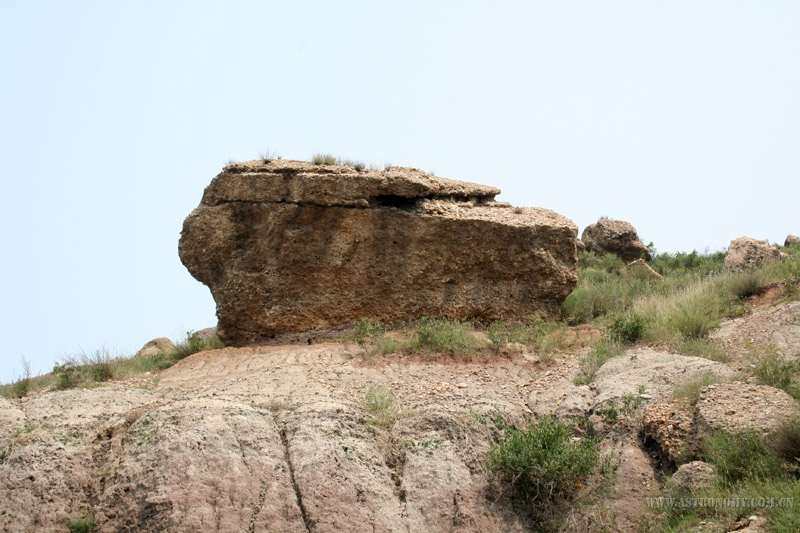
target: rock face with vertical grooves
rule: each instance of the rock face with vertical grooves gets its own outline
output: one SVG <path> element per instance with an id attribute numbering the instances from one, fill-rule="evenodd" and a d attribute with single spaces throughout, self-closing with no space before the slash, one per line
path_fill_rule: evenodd
<path id="1" fill-rule="evenodd" d="M 285 160 L 247 162 L 229 165 L 207 186 L 200 205 L 186 218 L 180 241 L 180 258 L 194 277 L 209 287 L 217 304 L 218 334 L 225 344 L 239 346 L 264 341 L 283 334 L 322 330 L 342 325 L 363 317 L 397 323 L 427 315 L 484 321 L 519 318 L 534 314 L 557 318 L 562 303 L 577 282 L 576 224 L 549 209 L 517 208 L 493 200 L 500 191 L 492 187 L 440 178 L 416 169 L 393 167 L 359 172 L 349 166 L 321 165 Z"/>

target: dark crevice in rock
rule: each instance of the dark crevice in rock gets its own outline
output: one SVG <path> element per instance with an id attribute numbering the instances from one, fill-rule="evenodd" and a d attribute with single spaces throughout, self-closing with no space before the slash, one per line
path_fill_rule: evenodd
<path id="1" fill-rule="evenodd" d="M 302 493 L 295 479 L 295 473 L 289 450 L 289 445 L 285 427 L 282 427 L 279 432 L 284 451 L 285 460 L 287 465 L 290 481 L 294 490 L 303 521 L 307 531 L 312 532 L 314 528 L 313 522 L 308 516 L 304 503 Z"/>
<path id="2" fill-rule="evenodd" d="M 400 503 L 406 503 L 406 495 L 405 490 L 402 486 L 403 482 L 403 474 L 407 458 L 405 449 L 396 444 L 389 447 L 389 452 L 385 458 L 384 462 L 388 468 L 393 482 L 395 486 L 394 491 Z"/>
<path id="3" fill-rule="evenodd" d="M 665 454 L 657 441 L 649 436 L 645 436 L 640 442 L 642 449 L 647 453 L 656 476 L 660 481 L 670 476 L 676 472 L 677 468 L 676 464 Z"/>
<path id="4" fill-rule="evenodd" d="M 410 211 L 416 208 L 420 199 L 416 197 L 406 197 L 394 195 L 380 195 L 369 198 L 369 207 L 391 207 Z"/>
<path id="5" fill-rule="evenodd" d="M 255 528 L 257 517 L 261 510 L 266 499 L 268 485 L 262 482 L 258 501 L 253 510 L 249 523 L 248 532 L 251 533 L 255 533 Z"/>

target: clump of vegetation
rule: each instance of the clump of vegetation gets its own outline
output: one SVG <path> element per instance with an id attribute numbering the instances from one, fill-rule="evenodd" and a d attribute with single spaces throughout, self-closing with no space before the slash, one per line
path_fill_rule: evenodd
<path id="1" fill-rule="evenodd" d="M 7 398 L 21 398 L 27 395 L 31 388 L 31 374 L 30 363 L 26 358 L 22 357 L 21 360 L 23 371 L 21 377 L 9 385 L 0 386 L 0 395 Z"/>
<path id="2" fill-rule="evenodd" d="M 394 396 L 391 390 L 383 386 L 371 386 L 366 390 L 364 402 L 365 409 L 372 415 L 371 424 L 383 427 L 390 426 L 394 420 L 395 415 L 394 408 Z"/>
<path id="3" fill-rule="evenodd" d="M 366 169 L 366 165 L 361 161 L 339 158 L 330 154 L 322 153 L 317 153 L 312 156 L 312 163 L 315 165 L 328 165 L 349 166 L 358 172 L 362 172 Z"/>
<path id="4" fill-rule="evenodd" d="M 104 382 L 113 379 L 115 372 L 116 362 L 107 349 L 101 348 L 91 353 L 82 352 L 76 356 L 68 356 L 63 358 L 61 362 L 54 365 L 52 373 L 57 379 L 55 388 L 62 390 Z"/>
<path id="5" fill-rule="evenodd" d="M 724 486 L 730 487 L 745 480 L 754 481 L 766 481 L 783 477 L 786 473 L 780 460 L 770 452 L 761 434 L 756 431 L 745 431 L 735 434 L 731 434 L 721 431 L 713 434 L 703 442 L 703 448 L 700 453 L 700 458 L 714 465 L 722 480 Z"/>
<path id="6" fill-rule="evenodd" d="M 380 355 L 385 355 L 393 353 L 401 349 L 403 345 L 387 334 L 386 326 L 380 321 L 369 318 L 362 318 L 354 322 L 353 328 L 342 336 L 342 340 L 348 342 L 356 342 L 365 348 L 364 357 L 368 359 Z"/>
<path id="7" fill-rule="evenodd" d="M 699 501 L 712 502 L 723 502 L 705 506 L 654 506 L 658 525 L 653 530 L 666 532 L 695 530 L 698 525 L 716 525 L 723 530 L 740 518 L 751 514 L 766 515 L 769 531 L 792 533 L 800 530 L 800 514 L 793 508 L 800 494 L 800 480 L 797 476 L 800 453 L 800 420 L 792 420 L 780 430 L 766 438 L 758 432 L 746 430 L 735 434 L 717 432 L 704 439 L 698 457 L 716 467 L 717 479 L 710 486 L 693 494 Z M 737 499 L 737 505 L 723 505 L 733 498 Z"/>
<path id="8" fill-rule="evenodd" d="M 546 518 L 554 504 L 572 498 L 580 485 L 593 472 L 599 455 L 597 439 L 590 437 L 574 439 L 572 426 L 552 418 L 544 418 L 532 423 L 524 432 L 506 427 L 507 438 L 491 448 L 487 460 L 487 470 L 498 482 L 520 500 L 537 519 Z"/>
<path id="9" fill-rule="evenodd" d="M 266 164 L 271 162 L 272 160 L 276 159 L 280 159 L 280 156 L 276 156 L 271 150 L 265 150 L 259 154 L 259 157 L 262 162 Z"/>
<path id="10" fill-rule="evenodd" d="M 386 329 L 384 325 L 381 321 L 365 317 L 355 321 L 353 325 L 353 329 L 344 335 L 342 339 L 346 341 L 355 342 L 362 344 L 368 339 L 379 337 L 385 334 Z"/>
<path id="11" fill-rule="evenodd" d="M 620 399 L 607 402 L 596 409 L 596 413 L 603 417 L 610 422 L 617 422 L 620 414 L 627 416 L 631 415 L 639 409 L 643 405 L 643 400 L 640 395 L 635 395 L 625 394 Z M 643 385 L 640 389 L 642 394 L 645 391 Z"/>
<path id="12" fill-rule="evenodd" d="M 627 312 L 616 317 L 613 323 L 609 326 L 608 333 L 610 338 L 615 341 L 622 344 L 633 344 L 643 336 L 646 324 L 644 318 L 634 312 Z"/>
<path id="13" fill-rule="evenodd" d="M 125 378 L 132 375 L 140 375 L 168 368 L 187 356 L 201 351 L 225 347 L 215 334 L 203 335 L 188 331 L 186 339 L 169 351 L 146 357 L 132 357 L 112 356 L 107 349 L 101 348 L 89 353 L 83 352 L 65 357 L 55 364 L 51 373 L 31 379 L 29 365 L 26 366 L 26 376 L 14 383 L 0 386 L 0 395 L 12 398 L 20 397 L 35 389 L 65 390 L 80 387 L 96 387 L 107 381 Z"/>
<path id="14" fill-rule="evenodd" d="M 312 156 L 312 163 L 316 165 L 339 165 L 339 159 L 331 154 L 321 153 L 317 153 Z"/>
<path id="15" fill-rule="evenodd" d="M 743 359 L 750 363 L 750 372 L 760 384 L 782 389 L 796 399 L 800 401 L 800 360 L 790 360 L 779 350 L 777 345 L 772 343 L 765 345 L 749 344 Z"/>
<path id="16" fill-rule="evenodd" d="M 650 266 L 661 275 L 675 278 L 698 277 L 704 277 L 718 273 L 722 271 L 727 252 L 724 250 L 708 253 L 701 254 L 694 250 L 690 253 L 680 252 L 672 254 L 666 253 L 655 255 L 651 261 Z"/>
<path id="17" fill-rule="evenodd" d="M 608 337 L 603 337 L 598 341 L 585 357 L 580 360 L 580 373 L 575 377 L 574 382 L 579 385 L 586 384 L 591 382 L 595 374 L 604 363 L 613 357 L 621 355 L 624 351 L 624 346 L 618 342 Z"/>
<path id="18" fill-rule="evenodd" d="M 673 398 L 684 401 L 690 405 L 695 406 L 699 400 L 700 394 L 703 388 L 715 383 L 719 383 L 725 381 L 719 374 L 707 373 L 689 381 L 676 385 L 673 391 Z"/>
<path id="19" fill-rule="evenodd" d="M 472 355 L 481 345 L 472 328 L 467 324 L 463 322 L 452 320 L 423 317 L 418 323 L 413 337 L 405 348 L 412 352 L 439 353 L 448 353 L 452 355 Z"/>
<path id="20" fill-rule="evenodd" d="M 700 357 L 719 362 L 726 362 L 730 359 L 727 353 L 707 338 L 695 338 L 682 340 L 678 345 L 678 350 L 681 354 Z"/>
<path id="21" fill-rule="evenodd" d="M 492 347 L 496 352 L 502 347 L 509 344 L 522 344 L 536 352 L 542 358 L 546 358 L 554 351 L 561 347 L 559 339 L 550 334 L 564 328 L 564 324 L 559 322 L 547 321 L 538 316 L 534 315 L 523 321 L 510 322 L 494 321 L 488 326 L 487 333 Z"/>
<path id="22" fill-rule="evenodd" d="M 91 533 L 95 531 L 97 527 L 96 520 L 93 515 L 82 515 L 78 516 L 65 518 L 65 524 L 70 533 Z"/>

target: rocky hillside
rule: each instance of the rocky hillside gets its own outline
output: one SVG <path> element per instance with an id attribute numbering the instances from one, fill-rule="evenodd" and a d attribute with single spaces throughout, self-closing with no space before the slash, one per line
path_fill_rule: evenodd
<path id="1" fill-rule="evenodd" d="M 605 363 L 587 385 L 574 385 L 582 357 L 599 332 L 587 325 L 559 330 L 559 352 L 550 355 L 512 345 L 470 356 L 393 354 L 369 358 L 370 342 L 233 348 L 196 353 L 159 374 L 82 389 L 32 392 L 18 400 L 0 399 L 0 503 L 0 524 L 4 531 L 69 531 L 86 522 L 100 531 L 527 531 L 539 529 L 508 492 L 494 484 L 485 469 L 486 453 L 507 431 L 492 422 L 499 414 L 508 425 L 523 428 L 528 417 L 590 418 L 613 475 L 583 488 L 564 528 L 570 531 L 641 531 L 648 518 L 645 498 L 660 495 L 668 474 L 669 424 L 679 426 L 661 406 L 673 401 L 672 390 L 698 376 L 734 377 L 740 371 L 747 345 L 758 339 L 776 343 L 788 353 L 800 353 L 800 302 L 773 304 L 757 304 L 746 316 L 725 322 L 714 335 L 731 355 L 728 364 L 661 351 L 651 346 L 637 345 Z M 787 414 L 774 393 L 760 405 L 751 386 L 742 382 L 720 392 L 711 402 L 698 402 L 697 413 L 706 425 L 723 424 L 731 409 L 713 408 L 735 399 L 738 426 Z M 694 438 L 691 420 L 682 435 L 685 443 Z M 753 403 L 742 404 L 741 396 L 753 393 Z M 619 415 L 611 416 L 608 406 L 619 405 Z"/>

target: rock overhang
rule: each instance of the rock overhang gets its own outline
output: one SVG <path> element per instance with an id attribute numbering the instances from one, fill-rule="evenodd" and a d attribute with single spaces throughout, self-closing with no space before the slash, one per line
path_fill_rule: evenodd
<path id="1" fill-rule="evenodd" d="M 399 167 L 390 167 L 385 171 L 369 170 L 358 171 L 347 165 L 316 165 L 305 162 L 286 160 L 275 160 L 265 162 L 257 161 L 230 164 L 212 182 L 206 190 L 202 202 L 206 205 L 215 205 L 232 201 L 283 202 L 324 206 L 361 207 L 388 205 L 414 199 L 449 200 L 479 203 L 492 201 L 501 191 L 494 187 L 437 177 L 418 169 Z"/>

